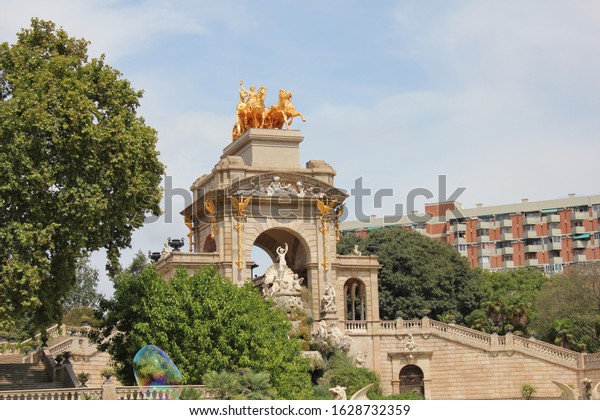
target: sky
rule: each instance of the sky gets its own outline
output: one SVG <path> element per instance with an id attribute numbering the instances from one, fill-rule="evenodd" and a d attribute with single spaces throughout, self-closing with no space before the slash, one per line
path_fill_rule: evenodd
<path id="1" fill-rule="evenodd" d="M 511 203 L 568 197 L 569 192 L 579 195 L 599 194 L 600 122 L 600 4 L 597 0 L 405 1 L 219 1 L 18 0 L 0 0 L 0 42 L 14 43 L 21 28 L 29 27 L 31 17 L 54 21 L 72 36 L 90 41 L 89 54 L 93 58 L 105 53 L 106 61 L 145 94 L 138 112 L 158 132 L 160 157 L 166 168 L 164 215 L 135 232 L 131 249 L 123 250 L 122 264 L 127 265 L 136 251 L 160 250 L 167 237 L 184 238 L 187 232 L 179 213 L 186 205 L 184 195 L 196 178 L 210 172 L 231 140 L 240 79 L 246 88 L 252 85 L 267 87 L 266 105 L 275 104 L 279 88 L 293 91 L 293 104 L 308 120 L 304 123 L 297 118 L 291 127 L 302 132 L 301 161 L 324 160 L 337 169 L 336 186 L 351 192 L 357 181 L 370 190 L 393 189 L 393 194 L 377 206 L 371 196 L 361 199 L 365 215 L 391 215 L 396 204 L 405 204 L 409 191 L 425 187 L 435 196 L 428 203 L 443 198 L 438 189 L 438 177 L 445 174 L 447 197 L 459 187 L 466 190 L 456 199 L 465 207 Z M 109 296 L 113 289 L 104 272 L 105 256 L 100 252 L 93 255 L 93 263 L 103 272 L 99 290 Z M 348 198 L 349 220 L 356 219 L 355 197 Z M 422 211 L 424 197 L 415 207 Z"/>

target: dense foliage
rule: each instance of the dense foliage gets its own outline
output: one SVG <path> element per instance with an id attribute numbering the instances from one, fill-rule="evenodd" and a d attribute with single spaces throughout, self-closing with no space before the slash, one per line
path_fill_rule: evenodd
<path id="1" fill-rule="evenodd" d="M 75 308 L 80 308 L 85 307 L 92 308 L 96 306 L 101 296 L 96 290 L 99 280 L 99 270 L 92 266 L 88 257 L 81 257 L 76 262 L 76 270 L 75 274 L 76 282 L 73 288 L 67 294 L 64 300 L 63 305 L 64 311 L 67 312 Z"/>
<path id="2" fill-rule="evenodd" d="M 105 64 L 104 57 L 87 59 L 87 41 L 73 38 L 50 22 L 33 19 L 31 27 L 20 32 L 15 44 L 0 44 L 0 208 L 0 324 L 0 328 L 11 328 L 21 318 L 34 331 L 61 319 L 63 297 L 75 286 L 76 258 L 94 250 L 106 248 L 111 269 L 117 261 L 119 249 L 129 246 L 132 232 L 142 225 L 147 213 L 159 214 L 160 182 L 164 170 L 155 150 L 156 134 L 136 113 L 142 92 L 134 90 L 118 71 Z"/>
<path id="3" fill-rule="evenodd" d="M 379 273 L 379 286 L 380 318 L 385 319 L 422 317 L 426 315 L 433 318 L 451 315 L 458 321 L 478 307 L 482 297 L 479 271 L 471 269 L 467 261 L 448 244 L 428 238 L 416 232 L 398 227 L 391 227 L 373 231 L 364 239 L 346 235 L 340 242 L 338 248 L 338 253 L 348 253 L 356 243 L 365 256 L 368 246 L 377 246 L 374 251 L 383 267 Z"/>
<path id="4" fill-rule="evenodd" d="M 533 306 L 540 290 L 545 283 L 547 279 L 541 271 L 530 269 L 519 269 L 510 271 L 498 272 L 482 271 L 482 289 L 483 295 L 480 307 L 465 318 L 466 326 L 490 333 L 494 332 L 502 335 L 509 332 L 519 335 L 527 336 L 529 322 L 534 314 Z"/>
<path id="5" fill-rule="evenodd" d="M 549 342 L 577 351 L 596 352 L 600 351 L 600 263 L 571 267 L 561 275 L 552 277 L 541 290 L 535 302 L 536 314 L 530 324 L 530 330 L 537 337 Z"/>
<path id="6" fill-rule="evenodd" d="M 132 360 L 137 351 L 145 345 L 152 344 L 162 348 L 176 364 L 189 384 L 201 383 L 203 376 L 210 371 L 220 372 L 225 371 L 234 372 L 243 369 L 267 373 L 278 398 L 293 399 L 307 398 L 311 395 L 310 376 L 308 372 L 308 361 L 300 356 L 300 344 L 298 340 L 288 338 L 291 326 L 284 313 L 262 298 L 250 283 L 240 288 L 219 275 L 214 268 L 205 269 L 191 276 L 181 269 L 170 282 L 165 282 L 155 271 L 153 266 L 149 266 L 136 276 L 125 271 L 116 279 L 114 297 L 110 300 L 102 300 L 100 306 L 102 325 L 99 341 L 101 349 L 108 351 L 116 362 L 117 375 L 126 385 L 134 382 Z"/>

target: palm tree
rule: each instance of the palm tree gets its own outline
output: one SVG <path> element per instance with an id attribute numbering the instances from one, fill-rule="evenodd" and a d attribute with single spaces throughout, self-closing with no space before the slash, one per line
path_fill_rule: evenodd
<path id="1" fill-rule="evenodd" d="M 554 321 L 551 333 L 554 339 L 554 343 L 560 346 L 565 348 L 570 349 L 572 345 L 574 340 L 573 329 L 573 325 L 570 319 L 566 318 L 562 318 Z"/>
<path id="2" fill-rule="evenodd" d="M 233 398 L 241 392 L 240 382 L 240 378 L 238 374 L 223 371 L 218 373 L 215 371 L 210 371 L 203 376 L 202 381 L 204 385 L 208 387 L 211 391 L 215 392 L 217 398 L 223 400 L 228 400 Z"/>
<path id="3" fill-rule="evenodd" d="M 240 377 L 240 384 L 242 388 L 242 393 L 248 400 L 266 400 L 271 399 L 272 391 L 269 374 L 265 372 L 259 372 L 247 371 Z"/>

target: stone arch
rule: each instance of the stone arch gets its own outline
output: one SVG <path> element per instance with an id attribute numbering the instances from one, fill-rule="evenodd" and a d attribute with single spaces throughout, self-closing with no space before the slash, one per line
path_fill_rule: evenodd
<path id="1" fill-rule="evenodd" d="M 206 238 L 203 245 L 203 249 L 202 252 L 216 252 L 217 249 L 215 239 L 209 235 Z"/>
<path id="2" fill-rule="evenodd" d="M 274 262 L 277 257 L 277 248 L 287 243 L 288 245 L 288 252 L 286 255 L 286 261 L 288 266 L 293 272 L 306 279 L 307 271 L 306 264 L 310 262 L 310 249 L 308 243 L 299 233 L 292 229 L 285 227 L 271 227 L 258 234 L 254 239 L 253 244 L 266 252 Z"/>
<path id="3" fill-rule="evenodd" d="M 417 392 L 421 395 L 425 396 L 424 381 L 424 375 L 423 371 L 419 366 L 410 364 L 412 365 L 407 365 L 402 368 L 399 375 L 400 387 L 400 393 L 410 393 Z"/>
<path id="4" fill-rule="evenodd" d="M 366 287 L 364 282 L 357 278 L 349 278 L 344 285 L 344 320 L 362 321 L 366 321 L 367 311 L 367 302 Z"/>

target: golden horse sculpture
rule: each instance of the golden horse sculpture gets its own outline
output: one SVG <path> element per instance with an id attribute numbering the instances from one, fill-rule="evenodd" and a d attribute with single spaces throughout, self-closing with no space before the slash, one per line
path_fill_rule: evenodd
<path id="1" fill-rule="evenodd" d="M 301 116 L 302 122 L 306 121 L 305 117 L 295 109 L 294 105 L 291 103 L 292 93 L 283 89 L 280 89 L 279 96 L 279 100 L 278 104 L 271 107 L 266 111 L 264 118 L 264 128 L 278 129 L 282 129 L 285 123 L 287 129 L 289 129 L 294 117 Z"/>
<path id="2" fill-rule="evenodd" d="M 234 140 L 250 128 L 259 128 L 282 129 L 284 124 L 288 130 L 294 117 L 300 116 L 304 122 L 306 121 L 305 117 L 295 109 L 294 105 L 291 103 L 292 93 L 283 89 L 279 92 L 279 103 L 266 110 L 264 101 L 266 94 L 266 88 L 262 87 L 255 91 L 255 87 L 251 85 L 250 90 L 246 90 L 243 86 L 243 81 L 240 81 L 240 101 L 237 106 L 236 115 L 236 122 L 232 131 L 232 139 Z"/>

